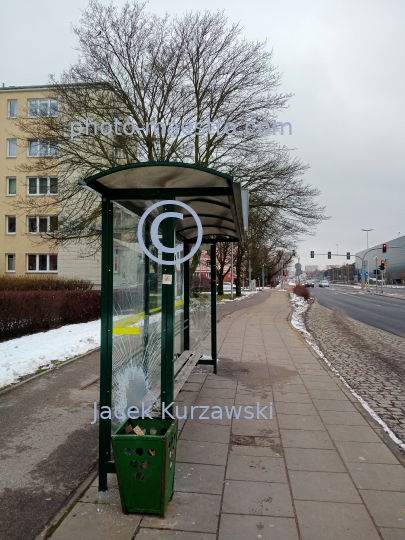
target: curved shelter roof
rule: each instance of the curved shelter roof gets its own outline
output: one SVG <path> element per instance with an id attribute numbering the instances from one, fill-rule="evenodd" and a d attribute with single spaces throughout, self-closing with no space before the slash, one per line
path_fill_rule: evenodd
<path id="1" fill-rule="evenodd" d="M 191 164 L 174 162 L 146 162 L 125 165 L 104 171 L 80 181 L 79 184 L 103 197 L 116 202 L 140 215 L 155 202 L 162 200 L 179 200 L 190 206 L 200 218 L 203 229 L 203 240 L 237 241 L 244 239 L 245 229 L 243 218 L 241 183 L 233 181 L 231 176 L 212 169 Z M 176 205 L 174 210 L 183 214 L 184 218 L 176 221 L 176 232 L 187 242 L 193 242 L 197 236 L 197 227 L 194 219 L 186 209 Z M 156 215 L 160 212 L 156 210 Z"/>

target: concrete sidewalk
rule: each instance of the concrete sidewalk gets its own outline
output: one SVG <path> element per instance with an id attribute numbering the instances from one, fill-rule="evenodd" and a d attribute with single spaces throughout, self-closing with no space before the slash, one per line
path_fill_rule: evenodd
<path id="1" fill-rule="evenodd" d="M 267 300 L 257 306 L 244 308 L 227 316 L 218 326 L 219 374 L 193 372 L 179 396 L 178 404 L 231 407 L 264 405 L 274 404 L 273 419 L 187 420 L 182 426 L 177 455 L 175 493 L 164 518 L 138 515 L 124 515 L 121 510 L 118 490 L 113 486 L 105 493 L 98 492 L 96 480 L 52 536 L 52 540 L 112 540 L 117 538 L 124 540 L 257 540 L 401 540 L 405 538 L 405 470 L 393 451 L 386 444 L 375 423 L 310 349 L 288 322 L 290 307 L 287 292 L 271 291 Z M 116 486 L 115 476 L 111 475 L 110 485 Z"/>

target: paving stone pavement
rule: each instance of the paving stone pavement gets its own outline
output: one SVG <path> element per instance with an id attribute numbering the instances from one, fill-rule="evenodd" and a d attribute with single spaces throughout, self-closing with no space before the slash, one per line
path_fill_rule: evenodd
<path id="1" fill-rule="evenodd" d="M 218 326 L 219 374 L 214 376 L 205 365 L 195 369 L 179 396 L 178 404 L 230 407 L 266 407 L 267 419 L 224 418 L 203 420 L 196 418 L 180 422 L 181 432 L 177 453 L 175 493 L 164 518 L 148 515 L 122 515 L 115 475 L 109 475 L 109 490 L 104 493 L 97 492 L 97 479 L 52 536 L 53 540 L 89 539 L 108 540 L 272 540 L 397 540 L 405 538 L 405 470 L 393 451 L 382 440 L 381 433 L 370 424 L 368 416 L 356 409 L 356 401 L 308 347 L 300 335 L 289 325 L 288 316 L 291 310 L 287 293 L 270 291 L 267 300 L 255 307 L 238 310 L 225 318 Z"/>
<path id="2" fill-rule="evenodd" d="M 307 313 L 305 320 L 308 329 L 327 358 L 340 373 L 354 390 L 363 398 L 388 426 L 401 441 L 405 442 L 405 339 L 355 320 L 348 317 L 339 310 L 331 310 L 324 307 L 315 301 Z"/>

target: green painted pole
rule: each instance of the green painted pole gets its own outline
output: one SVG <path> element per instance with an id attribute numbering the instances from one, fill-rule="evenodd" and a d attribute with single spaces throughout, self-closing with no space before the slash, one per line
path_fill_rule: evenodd
<path id="1" fill-rule="evenodd" d="M 148 345 L 149 339 L 149 329 L 150 307 L 150 260 L 148 256 L 144 253 L 144 292 L 143 297 L 145 316 L 143 332 L 144 352 L 146 351 Z M 150 251 L 150 246 L 151 242 L 150 237 L 150 223 L 145 223 L 144 233 L 146 238 L 144 239 L 146 248 Z M 144 354 L 144 361 L 143 370 L 146 377 L 147 373 L 147 368 L 146 366 L 147 356 L 148 355 Z"/>
<path id="2" fill-rule="evenodd" d="M 112 376 L 112 339 L 113 317 L 113 204 L 108 199 L 102 198 L 102 246 L 101 269 L 101 288 L 102 292 L 101 303 L 101 331 L 100 354 L 100 408 L 106 406 L 111 408 Z M 111 420 L 105 419 L 100 419 L 99 430 L 99 490 L 104 491 L 108 489 L 107 480 L 107 473 L 109 470 L 107 464 L 111 459 Z"/>
<path id="3" fill-rule="evenodd" d="M 216 291 L 216 244 L 211 244 L 210 254 L 211 256 L 211 353 L 213 364 L 213 371 L 215 375 L 217 372 L 217 326 Z"/>
<path id="4" fill-rule="evenodd" d="M 184 350 L 190 350 L 190 268 L 189 259 L 184 262 Z M 189 244 L 184 244 L 184 256 L 188 255 L 190 251 L 190 247 Z"/>
<path id="5" fill-rule="evenodd" d="M 173 402 L 174 394 L 174 331 L 175 309 L 175 296 L 174 292 L 175 282 L 175 266 L 162 264 L 162 302 L 161 333 L 162 339 L 161 362 L 161 401 L 166 406 Z M 169 248 L 175 247 L 175 218 L 167 218 L 162 221 L 162 244 Z M 174 260 L 176 254 L 170 253 L 163 253 L 163 258 L 170 261 Z M 174 212 L 173 205 L 165 205 L 162 212 Z M 165 283 L 165 275 L 169 281 L 171 276 L 171 283 Z"/>

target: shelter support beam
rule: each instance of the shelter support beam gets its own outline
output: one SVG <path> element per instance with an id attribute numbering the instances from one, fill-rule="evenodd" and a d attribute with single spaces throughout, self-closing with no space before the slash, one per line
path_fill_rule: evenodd
<path id="1" fill-rule="evenodd" d="M 189 258 L 184 263 L 184 349 L 189 351 L 190 347 L 190 269 Z M 184 256 L 187 256 L 190 252 L 190 247 L 187 243 L 184 246 Z"/>
<path id="2" fill-rule="evenodd" d="M 109 199 L 103 197 L 102 202 L 102 271 L 101 275 L 102 287 L 103 292 L 101 302 L 101 331 L 100 354 L 100 411 L 103 406 L 111 407 L 112 377 L 112 357 L 113 297 L 113 205 Z M 99 435 L 99 490 L 103 491 L 107 490 L 107 474 L 110 468 L 108 464 L 111 460 L 111 420 L 105 419 L 100 420 Z"/>
<path id="3" fill-rule="evenodd" d="M 148 256 L 144 253 L 144 307 L 145 311 L 144 330 L 144 350 L 147 350 L 149 339 L 149 329 L 150 307 L 150 260 Z M 145 239 L 144 239 L 146 248 L 150 250 L 151 239 L 150 238 L 150 224 L 146 222 L 145 227 Z M 147 368 L 145 364 L 146 360 L 146 356 L 145 354 L 143 369 L 146 377 Z"/>
<path id="4" fill-rule="evenodd" d="M 211 251 L 210 255 L 211 263 L 211 352 L 213 363 L 213 370 L 216 375 L 217 371 L 217 317 L 216 294 L 216 245 L 214 242 L 211 246 Z"/>
<path id="5" fill-rule="evenodd" d="M 175 266 L 162 264 L 162 302 L 161 333 L 162 338 L 161 361 L 161 401 L 166 406 L 173 401 L 174 393 L 174 331 L 175 309 Z M 167 218 L 162 221 L 162 244 L 168 248 L 175 248 L 175 218 Z M 164 253 L 165 260 L 172 261 L 176 258 L 174 253 Z M 174 211 L 173 205 L 163 205 L 163 213 Z M 171 283 L 165 283 L 165 276 L 171 277 Z"/>

